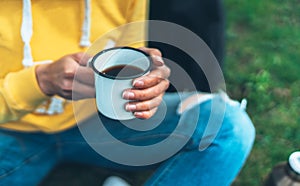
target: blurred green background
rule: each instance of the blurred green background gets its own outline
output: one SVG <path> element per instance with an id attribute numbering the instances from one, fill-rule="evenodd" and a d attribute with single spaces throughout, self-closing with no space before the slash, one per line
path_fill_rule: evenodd
<path id="1" fill-rule="evenodd" d="M 248 101 L 248 106 L 247 110 L 251 117 L 256 128 L 256 139 L 253 150 L 242 171 L 234 184 L 241 186 L 254 186 L 263 185 L 263 181 L 274 165 L 282 161 L 286 161 L 290 153 L 300 149 L 300 61 L 300 0 L 295 0 L 228 0 L 224 1 L 227 15 L 227 22 L 226 33 L 227 41 L 225 69 L 225 75 L 227 90 L 231 97 L 239 100 L 246 97 Z"/>

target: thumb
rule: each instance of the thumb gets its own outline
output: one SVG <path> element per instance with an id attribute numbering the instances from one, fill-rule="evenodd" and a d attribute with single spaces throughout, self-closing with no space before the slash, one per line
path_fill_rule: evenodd
<path id="1" fill-rule="evenodd" d="M 82 66 L 86 66 L 87 65 L 89 60 L 92 56 L 89 55 L 85 53 L 81 52 L 77 53 L 72 54 L 73 59 L 80 65 Z"/>

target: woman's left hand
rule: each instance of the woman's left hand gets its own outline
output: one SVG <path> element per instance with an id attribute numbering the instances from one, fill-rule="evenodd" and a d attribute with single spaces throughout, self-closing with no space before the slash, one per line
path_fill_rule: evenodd
<path id="1" fill-rule="evenodd" d="M 125 109 L 129 112 L 133 112 L 136 118 L 147 119 L 153 116 L 155 113 L 162 100 L 163 96 L 165 92 L 169 86 L 169 82 L 167 78 L 170 76 L 170 70 L 164 63 L 161 52 L 157 49 L 142 47 L 138 48 L 150 55 L 153 61 L 153 68 L 150 73 L 144 76 L 137 78 L 133 81 L 133 89 L 128 89 L 123 92 L 123 98 L 129 100 L 136 100 L 131 102 L 130 102 L 125 105 Z"/>

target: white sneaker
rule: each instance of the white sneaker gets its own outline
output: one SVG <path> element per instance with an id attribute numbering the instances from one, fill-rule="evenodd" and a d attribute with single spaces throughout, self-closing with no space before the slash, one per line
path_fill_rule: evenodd
<path id="1" fill-rule="evenodd" d="M 102 186 L 130 186 L 129 183 L 126 182 L 126 181 L 119 177 L 115 176 L 111 176 L 105 179 L 107 180 L 104 181 Z"/>

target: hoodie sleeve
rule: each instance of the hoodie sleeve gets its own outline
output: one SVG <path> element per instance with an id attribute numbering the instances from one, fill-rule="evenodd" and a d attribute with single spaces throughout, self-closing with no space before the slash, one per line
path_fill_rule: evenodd
<path id="1" fill-rule="evenodd" d="M 33 111 L 39 105 L 46 100 L 50 98 L 42 93 L 36 79 L 35 72 L 35 66 L 28 68 L 24 69 L 17 72 L 8 73 L 3 79 L 0 79 L 0 124 L 5 122 L 18 120 L 19 118 L 28 113 Z"/>
<path id="2" fill-rule="evenodd" d="M 147 22 L 145 22 L 148 18 L 148 0 L 132 0 L 127 9 L 126 19 L 127 23 L 127 25 L 123 27 L 122 28 L 121 35 L 117 43 L 120 46 L 125 46 L 140 47 L 145 46 L 147 38 Z"/>

